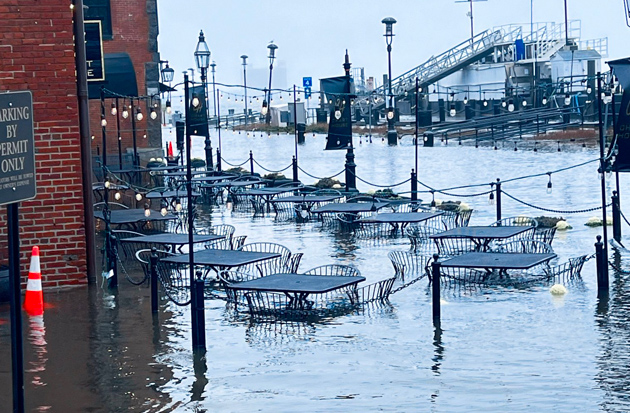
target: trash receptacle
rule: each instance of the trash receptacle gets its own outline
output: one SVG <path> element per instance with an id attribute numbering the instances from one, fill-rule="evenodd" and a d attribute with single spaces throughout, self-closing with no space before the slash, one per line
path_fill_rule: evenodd
<path id="1" fill-rule="evenodd" d="M 326 109 L 322 108 L 317 108 L 316 111 L 316 119 L 317 123 L 327 123 L 328 119 L 327 118 L 327 113 Z"/>
<path id="2" fill-rule="evenodd" d="M 304 144 L 305 142 L 305 133 L 306 125 L 302 123 L 298 123 L 297 126 L 297 136 L 298 144 Z"/>
<path id="3" fill-rule="evenodd" d="M 431 131 L 427 131 L 424 133 L 423 140 L 423 146 L 428 147 L 433 147 L 434 145 L 434 133 Z"/>

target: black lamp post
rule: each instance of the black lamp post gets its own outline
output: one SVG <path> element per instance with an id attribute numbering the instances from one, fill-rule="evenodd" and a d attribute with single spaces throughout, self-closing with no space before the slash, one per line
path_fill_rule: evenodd
<path id="1" fill-rule="evenodd" d="M 565 45 L 568 46 L 569 46 L 569 42 L 568 25 L 568 17 L 567 0 L 564 0 L 564 8 L 565 28 Z"/>
<path id="2" fill-rule="evenodd" d="M 248 108 L 247 103 L 248 105 L 247 96 L 247 92 L 246 71 L 247 61 L 248 56 L 246 55 L 241 55 L 242 62 L 243 68 L 244 91 L 245 113 L 245 124 L 247 127 L 248 121 Z"/>
<path id="3" fill-rule="evenodd" d="M 269 80 L 268 97 L 267 102 L 263 101 L 263 111 L 266 107 L 266 124 L 270 124 L 271 118 L 271 114 L 269 108 L 271 100 L 271 92 L 272 78 L 273 62 L 275 58 L 275 51 L 279 47 L 272 42 L 267 46 L 269 50 L 269 56 L 268 56 L 270 64 L 269 68 L 270 70 Z"/>
<path id="4" fill-rule="evenodd" d="M 385 24 L 385 32 L 384 36 L 386 40 L 388 56 L 388 83 L 389 103 L 389 107 L 387 111 L 387 120 L 388 126 L 387 137 L 389 145 L 397 145 L 397 132 L 395 128 L 394 121 L 395 114 L 394 111 L 394 101 L 392 91 L 392 81 L 391 58 L 391 46 L 394 34 L 393 33 L 393 26 L 396 22 L 395 18 L 389 17 L 382 19 L 382 23 Z"/>
<path id="5" fill-rule="evenodd" d="M 202 30 L 200 32 L 196 49 L 194 53 L 197 67 L 201 73 L 201 79 L 206 108 L 205 121 L 207 126 L 208 118 L 208 108 L 206 76 L 206 72 L 210 64 L 210 52 Z M 209 133 L 209 128 L 206 126 L 205 148 L 206 168 L 210 170 L 213 166 L 212 153 L 212 148 Z M 219 158 L 220 153 L 216 154 Z"/>
<path id="6" fill-rule="evenodd" d="M 351 78 L 350 72 L 351 64 L 349 61 L 349 56 L 346 49 L 345 60 L 343 66 L 345 73 L 347 94 L 343 96 L 344 102 L 344 112 L 347 111 L 345 118 L 347 120 L 350 139 L 346 157 L 345 167 L 346 191 L 351 192 L 357 192 L 356 185 L 356 171 L 355 156 L 353 150 L 352 127 L 351 116 L 351 99 L 352 99 L 350 86 Z"/>

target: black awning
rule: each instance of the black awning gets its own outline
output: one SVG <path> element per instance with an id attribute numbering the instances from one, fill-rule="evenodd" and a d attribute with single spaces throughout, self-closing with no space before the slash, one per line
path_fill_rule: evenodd
<path id="1" fill-rule="evenodd" d="M 97 82 L 88 82 L 89 99 L 100 99 L 100 92 L 102 86 L 106 89 L 105 97 L 109 98 L 118 96 L 138 96 L 138 87 L 134 67 L 130 57 L 127 53 L 113 53 L 104 55 L 105 76 L 105 81 Z"/>

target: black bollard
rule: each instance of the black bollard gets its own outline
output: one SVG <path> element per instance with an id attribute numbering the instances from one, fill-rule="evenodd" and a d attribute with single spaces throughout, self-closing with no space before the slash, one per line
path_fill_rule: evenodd
<path id="1" fill-rule="evenodd" d="M 151 312 L 154 314 L 158 312 L 158 287 L 157 264 L 158 260 L 157 251 L 154 246 L 151 251 L 150 262 L 150 284 L 151 292 L 150 290 L 151 298 Z"/>
<path id="2" fill-rule="evenodd" d="M 608 291 L 609 287 L 609 283 L 607 271 L 607 264 L 604 254 L 604 244 L 601 242 L 602 238 L 599 234 L 596 238 L 597 238 L 597 242 L 595 243 L 596 257 L 597 277 L 598 291 Z"/>
<path id="3" fill-rule="evenodd" d="M 424 134 L 423 139 L 423 146 L 426 147 L 433 147 L 434 145 L 434 133 L 430 131 L 426 131 Z"/>
<path id="4" fill-rule="evenodd" d="M 497 181 L 495 185 L 496 187 L 496 220 L 499 221 L 502 219 L 502 213 L 501 208 L 502 210 L 501 199 L 501 183 L 499 178 L 497 178 Z"/>
<path id="5" fill-rule="evenodd" d="M 440 297 L 440 264 L 438 261 L 439 256 L 434 253 L 433 258 L 434 260 L 432 264 L 432 305 L 433 323 L 439 323 L 441 318 Z"/>
<path id="6" fill-rule="evenodd" d="M 294 156 L 293 155 L 292 162 L 293 178 L 293 182 L 298 182 L 298 167 L 297 158 Z"/>
<path id="7" fill-rule="evenodd" d="M 612 202 L 612 209 L 613 231 L 613 237 L 617 242 L 621 242 L 621 216 L 619 202 L 619 197 L 617 191 L 613 191 L 612 198 L 611 196 Z"/>
<path id="8" fill-rule="evenodd" d="M 196 278 L 194 282 L 193 295 L 191 302 L 191 311 L 196 312 L 196 326 L 192 326 L 192 334 L 194 337 L 193 343 L 196 343 L 194 350 L 206 350 L 205 327 L 205 316 L 204 309 L 205 305 L 204 298 L 204 282 L 201 271 L 196 271 Z"/>
<path id="9" fill-rule="evenodd" d="M 444 123 L 446 119 L 446 112 L 445 103 L 444 99 L 438 99 L 439 120 L 442 123 Z"/>
<path id="10" fill-rule="evenodd" d="M 117 256 L 117 241 L 115 236 L 110 231 L 109 236 L 109 253 L 108 257 L 110 268 L 112 271 L 112 277 L 107 278 L 107 282 L 108 288 L 117 288 L 118 284 L 118 279 Z"/>
<path id="11" fill-rule="evenodd" d="M 250 151 L 249 155 L 250 167 L 251 175 L 254 175 L 254 163 L 253 154 L 251 150 Z"/>
<path id="12" fill-rule="evenodd" d="M 414 169 L 412 169 L 411 174 L 411 200 L 413 201 L 417 201 L 417 175 Z"/>

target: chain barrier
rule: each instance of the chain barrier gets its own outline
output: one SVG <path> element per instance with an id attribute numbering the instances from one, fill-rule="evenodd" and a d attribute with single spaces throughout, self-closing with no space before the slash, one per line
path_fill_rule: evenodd
<path id="1" fill-rule="evenodd" d="M 574 210 L 570 211 L 566 210 L 557 210 L 540 207 L 518 199 L 506 192 L 502 190 L 502 194 L 503 194 L 516 201 L 520 203 L 529 207 L 547 212 L 557 213 L 562 214 L 567 214 L 582 213 L 596 211 L 602 209 L 602 206 L 595 207 L 587 209 L 579 210 Z M 611 206 L 611 202 L 605 206 L 607 207 Z"/>
<path id="2" fill-rule="evenodd" d="M 278 170 L 271 170 L 266 168 L 259 163 L 254 158 L 254 163 L 262 169 L 268 172 L 273 173 L 277 173 L 282 172 L 288 169 L 292 166 L 292 163 L 290 164 L 286 167 L 282 169 Z"/>
<path id="3" fill-rule="evenodd" d="M 361 178 L 357 175 L 351 171 L 349 171 L 355 178 L 366 184 L 377 187 L 386 188 L 390 188 L 402 185 L 411 181 L 411 178 L 406 179 L 406 180 L 396 184 L 386 185 L 381 185 L 372 183 L 365 180 Z"/>
<path id="4" fill-rule="evenodd" d="M 630 223 L 623 213 L 621 209 L 619 209 L 620 214 L 623 218 L 627 225 L 628 224 L 630 227 Z"/>
<path id="5" fill-rule="evenodd" d="M 344 172 L 345 172 L 345 168 L 336 174 L 328 177 L 318 177 L 310 174 L 303 169 L 298 165 L 298 169 L 305 174 L 310 177 L 316 179 L 330 179 L 338 176 Z"/>
<path id="6" fill-rule="evenodd" d="M 221 157 L 221 160 L 230 166 L 235 167 L 240 167 L 247 163 L 250 160 L 248 159 L 247 159 L 243 162 L 239 164 L 233 164 L 226 160 L 225 158 Z"/>
<path id="7" fill-rule="evenodd" d="M 408 287 L 416 283 L 422 279 L 424 278 L 423 275 L 420 276 L 408 282 L 403 284 L 397 288 L 392 290 L 390 294 L 392 294 L 392 295 L 402 290 L 403 289 Z"/>

